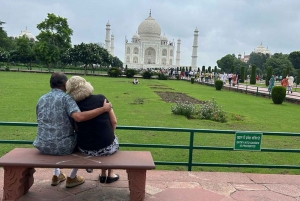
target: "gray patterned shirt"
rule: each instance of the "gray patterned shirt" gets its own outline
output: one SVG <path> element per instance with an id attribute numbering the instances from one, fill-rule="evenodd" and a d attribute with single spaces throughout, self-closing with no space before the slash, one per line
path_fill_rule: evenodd
<path id="1" fill-rule="evenodd" d="M 44 154 L 57 155 L 64 155 L 71 154 L 76 145 L 76 135 L 73 128 L 70 117 L 72 113 L 80 111 L 75 101 L 71 97 L 63 91 L 59 89 L 52 89 L 50 92 L 42 96 L 39 100 L 36 107 L 36 113 L 38 126 L 36 139 L 33 144 L 40 152 Z"/>

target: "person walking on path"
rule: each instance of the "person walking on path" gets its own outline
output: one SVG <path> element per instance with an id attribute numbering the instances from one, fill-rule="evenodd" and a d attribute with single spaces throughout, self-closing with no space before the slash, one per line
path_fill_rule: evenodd
<path id="1" fill-rule="evenodd" d="M 291 92 L 292 94 L 292 89 L 294 82 L 294 77 L 292 76 L 287 75 L 286 80 L 287 78 L 288 84 L 288 88 L 287 89 L 288 93 Z"/>
<path id="2" fill-rule="evenodd" d="M 272 88 L 273 88 L 275 83 L 275 79 L 274 75 L 272 75 L 269 81 L 269 83 L 268 90 L 270 94 L 272 92 Z"/>
<path id="3" fill-rule="evenodd" d="M 82 112 L 80 110 L 76 103 L 69 94 L 66 94 L 66 86 L 67 78 L 65 74 L 60 72 L 54 72 L 51 76 L 50 81 L 51 91 L 39 98 L 36 108 L 36 114 L 38 126 L 37 130 L 37 134 L 33 144 L 42 154 L 55 155 L 68 155 L 73 152 L 77 142 L 77 136 L 74 130 L 73 124 L 74 120 L 78 122 L 86 121 L 92 119 L 101 114 L 111 110 L 111 104 L 104 102 L 103 107 L 99 107 L 93 110 Z M 68 177 L 61 172 L 59 168 L 54 168 L 51 186 L 56 186 L 60 183 L 66 180 L 66 187 L 69 188 L 85 183 L 85 179 L 77 174 L 78 169 L 73 169 Z"/>
<path id="4" fill-rule="evenodd" d="M 283 78 L 281 81 L 281 86 L 285 87 L 286 89 L 288 85 L 288 81 L 287 78 Z"/>

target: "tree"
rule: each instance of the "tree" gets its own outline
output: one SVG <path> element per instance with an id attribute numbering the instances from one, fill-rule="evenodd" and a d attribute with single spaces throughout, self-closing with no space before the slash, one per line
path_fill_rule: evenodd
<path id="1" fill-rule="evenodd" d="M 267 73 L 265 82 L 267 87 L 268 85 L 269 87 L 269 81 L 271 77 L 273 74 L 273 68 L 270 66 L 269 66 L 265 69 L 267 69 Z"/>
<path id="2" fill-rule="evenodd" d="M 295 52 L 291 52 L 288 57 L 288 58 L 291 62 L 292 63 L 294 68 L 296 69 L 300 69 L 300 51 L 293 51 Z"/>
<path id="3" fill-rule="evenodd" d="M 38 41 L 36 46 L 35 51 L 39 59 L 46 64 L 49 70 L 51 65 L 55 65 L 59 61 L 60 57 L 67 49 L 71 47 L 71 35 L 73 34 L 73 30 L 69 28 L 69 26 L 66 18 L 63 18 L 54 14 L 48 13 L 47 19 L 36 26 L 41 31 L 36 37 Z"/>
<path id="4" fill-rule="evenodd" d="M 0 20 L 0 48 L 3 48 L 3 50 L 9 51 L 13 49 L 13 40 L 7 36 L 7 34 L 3 27 L 3 25 L 6 23 Z"/>
<path id="5" fill-rule="evenodd" d="M 204 73 L 205 71 L 205 66 L 202 66 L 202 71 L 200 71 Z"/>
<path id="6" fill-rule="evenodd" d="M 104 48 L 98 45 L 100 44 L 94 43 L 85 44 L 87 43 L 82 43 L 78 45 L 74 45 L 74 47 L 72 51 L 73 56 L 73 61 L 83 63 L 84 65 L 85 75 L 87 72 L 87 67 L 90 66 L 94 72 L 96 65 L 110 67 L 108 66 L 117 67 L 122 67 L 123 63 L 116 57 L 112 57 L 105 48 Z"/>
<path id="7" fill-rule="evenodd" d="M 114 67 L 123 67 L 123 63 L 119 58 L 115 56 L 115 57 L 112 58 L 111 66 Z"/>
<path id="8" fill-rule="evenodd" d="M 270 58 L 270 55 L 268 54 L 261 54 L 252 52 L 250 55 L 249 59 L 247 63 L 249 65 L 256 65 L 258 69 L 260 69 L 263 75 L 264 74 L 267 72 L 265 72 L 266 68 L 265 70 L 264 65 L 265 64 L 268 58 Z"/>
<path id="9" fill-rule="evenodd" d="M 217 63 L 222 72 L 226 72 L 229 73 L 231 69 L 231 68 L 234 64 L 234 61 L 236 57 L 234 55 L 228 54 L 227 55 L 223 57 L 219 60 L 218 59 Z"/>
<path id="10" fill-rule="evenodd" d="M 300 81 L 300 69 L 298 69 L 297 72 L 296 84 L 299 85 Z"/>
<path id="11" fill-rule="evenodd" d="M 276 75 L 283 75 L 285 70 L 285 69 L 289 68 L 292 75 L 293 73 L 294 75 L 294 71 L 293 66 L 289 59 L 288 60 L 288 55 L 280 53 L 275 53 L 272 57 L 268 58 L 264 66 L 265 69 L 270 66 L 271 67 L 273 68 L 273 74 Z"/>
<path id="12" fill-rule="evenodd" d="M 241 75 L 242 71 L 241 69 L 243 66 L 245 70 L 247 68 L 247 64 L 244 62 L 236 58 L 234 60 L 233 71 L 230 73 L 240 73 Z"/>
<path id="13" fill-rule="evenodd" d="M 17 58 L 14 58 L 21 62 L 25 64 L 29 64 L 28 69 L 31 70 L 31 65 L 32 63 L 35 59 L 35 54 L 33 50 L 33 47 L 34 43 L 30 42 L 30 40 L 24 36 L 23 37 L 17 38 L 16 41 L 16 50 Z"/>
<path id="14" fill-rule="evenodd" d="M 211 66 L 208 67 L 208 72 L 211 73 Z"/>
<path id="15" fill-rule="evenodd" d="M 58 48 L 56 46 L 52 45 L 45 41 L 38 41 L 34 47 L 34 51 L 38 59 L 47 66 L 48 70 L 50 71 L 52 65 L 54 65 L 59 60 L 60 56 L 60 52 Z"/>
<path id="16" fill-rule="evenodd" d="M 9 55 L 10 57 L 9 53 L 10 52 L 8 52 L 2 48 L 0 46 L 0 62 L 7 62 L 9 59 Z"/>
<path id="17" fill-rule="evenodd" d="M 243 65 L 241 68 L 241 74 L 240 83 L 244 83 L 245 79 L 245 68 Z"/>

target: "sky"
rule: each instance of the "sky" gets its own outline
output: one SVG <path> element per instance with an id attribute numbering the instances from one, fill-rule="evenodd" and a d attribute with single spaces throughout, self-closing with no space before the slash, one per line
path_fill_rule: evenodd
<path id="1" fill-rule="evenodd" d="M 191 66 L 192 48 L 195 28 L 199 29 L 197 66 L 217 66 L 216 61 L 228 54 L 249 54 L 261 44 L 269 49 L 272 54 L 277 53 L 289 54 L 300 49 L 300 0 L 294 0 L 112 0 L 89 0 L 85 1 L 79 0 L 0 0 L 0 21 L 6 22 L 4 29 L 9 36 L 16 36 L 26 29 L 36 36 L 40 33 L 36 26 L 47 18 L 47 13 L 52 13 L 67 19 L 69 26 L 73 31 L 72 40 L 73 45 L 83 43 L 105 43 L 106 25 L 108 21 L 111 25 L 111 32 L 114 36 L 115 55 L 124 62 L 125 46 L 125 36 L 130 42 L 133 35 L 137 32 L 139 24 L 147 18 L 151 9 L 151 15 L 160 26 L 162 34 L 165 34 L 169 41 L 175 41 L 175 52 L 177 47 L 177 40 L 181 38 L 181 45 L 180 66 Z M 174 64 L 176 55 L 174 53 Z"/>

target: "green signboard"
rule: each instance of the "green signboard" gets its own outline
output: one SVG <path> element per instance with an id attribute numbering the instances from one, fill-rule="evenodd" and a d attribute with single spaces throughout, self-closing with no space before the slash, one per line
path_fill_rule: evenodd
<path id="1" fill-rule="evenodd" d="M 235 135 L 234 150 L 242 150 L 255 151 L 259 151 L 261 150 L 262 134 L 262 133 L 237 132 Z"/>

